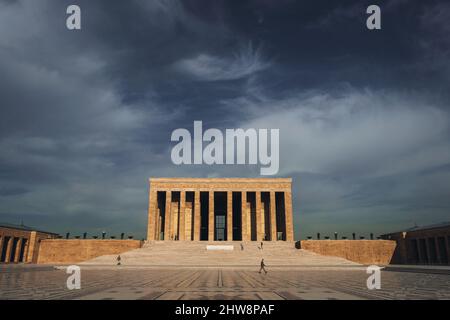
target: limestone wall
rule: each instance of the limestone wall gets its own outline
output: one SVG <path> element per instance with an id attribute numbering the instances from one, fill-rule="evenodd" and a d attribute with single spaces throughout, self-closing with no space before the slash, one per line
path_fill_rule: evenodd
<path id="1" fill-rule="evenodd" d="M 367 265 L 371 264 L 382 265 L 386 265 L 390 263 L 396 247 L 396 242 L 391 240 L 301 240 L 301 248 L 323 255 L 341 257 L 351 261 Z"/>
<path id="2" fill-rule="evenodd" d="M 102 240 L 80 239 L 52 239 L 50 240 L 41 240 L 39 248 L 38 264 L 51 264 L 58 263 L 67 264 L 80 262 L 104 255 L 119 254 L 131 250 L 139 248 L 142 246 L 142 242 L 138 240 Z"/>

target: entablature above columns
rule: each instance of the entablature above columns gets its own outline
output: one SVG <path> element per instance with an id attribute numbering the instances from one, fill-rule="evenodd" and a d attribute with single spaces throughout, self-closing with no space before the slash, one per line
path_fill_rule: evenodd
<path id="1" fill-rule="evenodd" d="M 291 190 L 292 178 L 194 178 L 190 179 L 186 178 L 150 178 L 149 180 L 151 189 L 159 191 L 188 191 L 186 192 L 201 191 L 207 192 L 212 191 L 217 192 L 236 191 L 234 192 L 245 191 L 249 192 L 256 191 L 263 191 L 290 192 Z"/>

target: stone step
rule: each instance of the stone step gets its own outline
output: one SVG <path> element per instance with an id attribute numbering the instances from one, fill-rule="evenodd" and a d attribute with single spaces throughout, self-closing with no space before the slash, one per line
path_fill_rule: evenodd
<path id="1" fill-rule="evenodd" d="M 263 257 L 267 265 L 287 266 L 292 265 L 299 266 L 303 265 L 326 266 L 331 265 L 335 266 L 358 265 L 354 263 L 344 259 L 336 257 L 328 257 L 304 250 L 295 249 L 295 242 L 287 242 L 283 241 L 273 242 L 264 242 L 262 250 L 258 248 L 259 244 L 258 242 L 223 241 L 147 241 L 142 248 L 129 251 L 121 254 L 121 264 L 131 266 L 171 266 L 175 265 L 184 266 L 228 266 L 232 265 L 247 266 L 257 266 Z M 105 255 L 81 263 L 81 265 L 117 265 L 117 255 Z M 233 245 L 235 250 L 229 251 L 221 251 L 206 250 L 206 245 Z M 244 250 L 240 249 L 241 242 L 244 246 Z"/>

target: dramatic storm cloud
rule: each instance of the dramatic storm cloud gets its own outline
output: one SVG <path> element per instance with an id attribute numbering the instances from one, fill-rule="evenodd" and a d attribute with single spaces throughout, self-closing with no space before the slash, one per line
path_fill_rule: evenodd
<path id="1" fill-rule="evenodd" d="M 449 23 L 450 7 L 445 1 L 387 1 L 382 6 L 382 30 L 368 31 L 365 23 L 368 1 L 311 2 L 289 1 L 182 1 L 170 0 L 140 1 L 40 1 L 0 0 L 0 221 L 25 224 L 61 233 L 118 234 L 122 231 L 143 239 L 146 228 L 148 192 L 147 179 L 152 176 L 259 177 L 259 166 L 239 166 L 175 165 L 170 162 L 171 132 L 178 128 L 193 129 L 193 120 L 202 120 L 205 128 L 280 128 L 280 176 L 294 178 L 294 212 L 296 239 L 320 233 L 380 233 L 399 228 L 448 220 L 450 204 L 450 119 L 449 115 L 450 51 Z M 82 31 L 70 31 L 65 27 L 66 7 L 77 3 L 82 9 Z"/>
<path id="2" fill-rule="evenodd" d="M 184 59 L 176 63 L 176 68 L 183 72 L 187 73 L 201 80 L 209 81 L 222 80 L 231 80 L 243 78 L 266 68 L 270 65 L 261 60 L 259 49 L 254 51 L 251 45 L 246 48 L 242 49 L 230 58 L 224 58 L 211 56 L 206 54 L 202 54 L 190 59 Z"/>

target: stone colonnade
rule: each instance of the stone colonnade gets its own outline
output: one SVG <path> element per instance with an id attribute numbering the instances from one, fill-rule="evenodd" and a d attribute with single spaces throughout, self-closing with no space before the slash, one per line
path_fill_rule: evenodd
<path id="1" fill-rule="evenodd" d="M 218 241 L 272 241 L 279 240 L 294 241 L 291 190 L 292 179 L 288 178 L 150 178 L 147 240 Z"/>
<path id="2" fill-rule="evenodd" d="M 0 263 L 24 263 L 28 262 L 35 263 L 37 260 L 38 242 L 40 238 L 47 238 L 47 234 L 42 237 L 35 231 L 28 231 L 6 227 L 0 227 Z"/>

